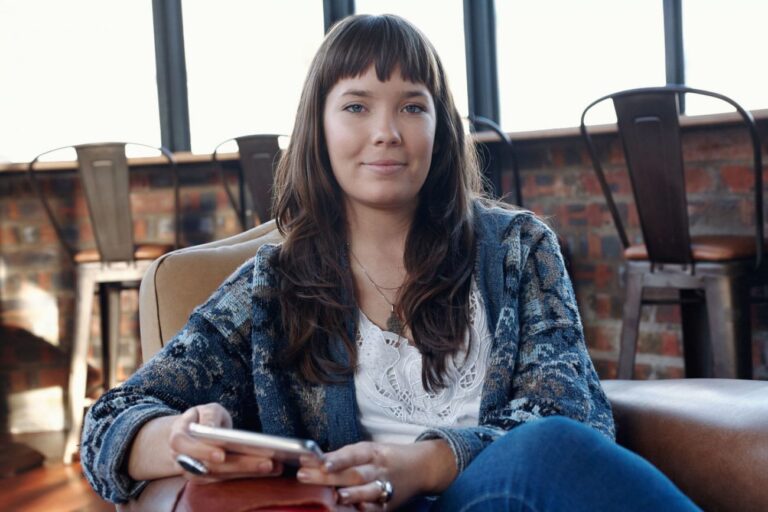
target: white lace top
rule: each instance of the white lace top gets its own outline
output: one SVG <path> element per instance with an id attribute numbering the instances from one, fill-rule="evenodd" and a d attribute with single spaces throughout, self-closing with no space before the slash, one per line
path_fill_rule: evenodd
<path id="1" fill-rule="evenodd" d="M 362 425 L 372 440 L 381 442 L 410 443 L 423 431 L 429 427 L 476 426 L 478 422 L 481 393 L 488 365 L 491 337 L 483 302 L 473 279 L 470 294 L 470 325 L 463 348 L 449 363 L 447 369 L 447 386 L 435 394 L 426 392 L 421 382 L 422 360 L 420 352 L 404 338 L 380 328 L 372 322 L 360 310 L 357 333 L 358 365 L 355 376 L 356 397 Z M 471 335 L 470 352 L 465 351 Z"/>

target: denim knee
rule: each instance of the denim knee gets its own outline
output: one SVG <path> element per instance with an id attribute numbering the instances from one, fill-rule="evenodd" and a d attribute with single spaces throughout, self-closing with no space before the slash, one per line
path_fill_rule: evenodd
<path id="1" fill-rule="evenodd" d="M 561 457 L 567 452 L 569 457 L 588 457 L 594 446 L 607 441 L 599 432 L 577 421 L 562 416 L 552 416 L 530 422 L 514 429 L 499 439 L 489 447 L 503 452 L 508 456 L 513 456 L 519 459 L 527 461 L 526 468 L 527 472 L 532 469 L 531 464 L 542 465 L 546 468 L 551 469 L 551 465 L 562 461 Z"/>
<path id="2" fill-rule="evenodd" d="M 564 458 L 573 462 L 573 453 L 592 444 L 589 436 L 601 434 L 573 420 L 561 417 L 547 417 L 515 428 L 488 446 L 465 470 L 441 498 L 439 510 L 481 510 L 483 500 L 493 500 L 498 505 L 500 500 L 507 499 L 508 506 L 502 510 L 535 510 L 527 498 L 532 494 L 549 494 L 548 486 L 563 487 L 562 478 L 555 477 Z"/>
<path id="3" fill-rule="evenodd" d="M 638 510 L 698 510 L 663 474 L 646 461 L 616 444 L 597 431 L 574 420 L 562 417 L 547 417 L 516 427 L 487 447 L 462 473 L 437 502 L 434 511 L 458 511 L 481 510 L 492 502 L 495 509 L 511 511 L 549 511 Z"/>

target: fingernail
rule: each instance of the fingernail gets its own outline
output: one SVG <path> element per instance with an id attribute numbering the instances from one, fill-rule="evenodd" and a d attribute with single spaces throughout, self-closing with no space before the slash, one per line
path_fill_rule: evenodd
<path id="1" fill-rule="evenodd" d="M 346 503 L 349 498 L 349 492 L 345 490 L 341 490 L 337 491 L 339 492 L 340 499 L 342 503 Z"/>
<path id="2" fill-rule="evenodd" d="M 225 454 L 222 452 L 217 451 L 212 453 L 212 459 L 216 462 L 224 462 L 225 458 Z"/>
<path id="3" fill-rule="evenodd" d="M 258 468 L 258 469 L 263 472 L 267 472 L 272 471 L 273 467 L 272 463 L 268 461 L 266 461 L 259 463 Z"/>
<path id="4" fill-rule="evenodd" d="M 296 475 L 298 480 L 306 480 L 309 478 L 309 474 L 305 471 L 303 470 L 299 470 Z"/>
<path id="5" fill-rule="evenodd" d="M 324 463 L 324 467 L 326 471 L 332 471 L 334 467 L 334 465 L 332 461 L 327 461 Z"/>

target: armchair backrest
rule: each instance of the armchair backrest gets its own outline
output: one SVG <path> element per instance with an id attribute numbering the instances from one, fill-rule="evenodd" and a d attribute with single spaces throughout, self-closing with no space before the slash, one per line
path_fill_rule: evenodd
<path id="1" fill-rule="evenodd" d="M 143 277 L 140 289 L 139 310 L 142 352 L 143 359 L 147 360 L 164 346 L 185 324 L 194 308 L 203 303 L 230 274 L 256 253 L 261 244 L 280 242 L 281 236 L 273 220 L 232 237 L 167 253 L 154 261 Z"/>
<path id="2" fill-rule="evenodd" d="M 762 192 L 762 167 L 761 146 L 757 128 L 751 114 L 731 99 L 718 93 L 683 86 L 669 85 L 668 86 L 625 90 L 605 96 L 591 103 L 582 113 L 580 128 L 607 203 L 625 250 L 630 244 L 623 223 L 585 121 L 588 112 L 599 103 L 611 98 L 615 108 L 619 133 L 623 147 L 644 241 L 650 260 L 656 263 L 690 264 L 694 261 L 692 255 L 678 107 L 678 97 L 682 94 L 698 94 L 719 99 L 734 107 L 748 130 L 753 149 L 754 211 L 756 251 L 756 265 L 760 265 L 764 243 L 764 234 Z"/>

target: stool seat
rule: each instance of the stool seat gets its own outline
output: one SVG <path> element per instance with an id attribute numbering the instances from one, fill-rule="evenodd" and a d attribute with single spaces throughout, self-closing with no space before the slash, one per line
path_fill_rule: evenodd
<path id="1" fill-rule="evenodd" d="M 713 262 L 743 259 L 754 259 L 756 254 L 756 243 L 755 236 L 711 235 L 691 236 L 691 248 L 694 261 L 706 261 Z M 624 250 L 624 257 L 629 260 L 649 260 L 648 249 L 645 244 L 632 244 Z"/>

